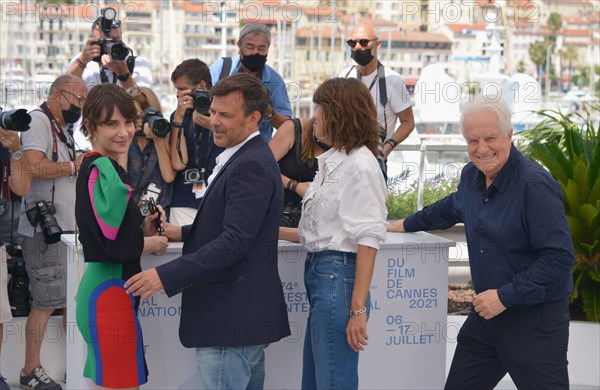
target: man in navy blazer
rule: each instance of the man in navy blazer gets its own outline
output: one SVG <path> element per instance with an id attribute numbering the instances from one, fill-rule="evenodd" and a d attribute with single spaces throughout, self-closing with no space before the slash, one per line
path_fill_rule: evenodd
<path id="1" fill-rule="evenodd" d="M 259 135 L 258 128 L 269 104 L 269 93 L 257 78 L 241 73 L 221 80 L 210 91 L 212 99 L 210 117 L 215 144 L 226 148 L 217 159 L 217 166 L 208 180 L 208 187 L 192 225 L 181 227 L 167 225 L 166 233 L 170 240 L 184 240 L 182 256 L 157 268 L 144 271 L 130 278 L 126 283 L 129 292 L 146 299 L 163 289 L 169 297 L 182 292 L 182 310 L 179 333 L 182 344 L 187 347 L 195 347 L 200 381 L 199 388 L 214 389 L 262 389 L 264 381 L 264 347 L 290 335 L 287 311 L 277 265 L 278 228 L 283 206 L 283 191 L 279 168 L 268 146 Z"/>

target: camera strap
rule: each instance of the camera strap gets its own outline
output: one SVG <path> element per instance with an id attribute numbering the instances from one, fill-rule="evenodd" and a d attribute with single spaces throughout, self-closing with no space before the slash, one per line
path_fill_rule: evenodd
<path id="1" fill-rule="evenodd" d="M 376 75 L 369 87 L 370 92 L 374 85 L 378 80 L 379 96 L 379 100 L 383 108 L 384 122 L 384 129 L 386 134 L 380 138 L 385 139 L 387 136 L 387 117 L 386 113 L 385 108 L 388 102 L 387 89 L 385 81 L 385 68 L 378 60 L 377 71 Z M 362 80 L 362 74 L 356 70 L 357 78 L 358 80 Z M 357 66 L 352 66 L 348 72 L 345 77 L 348 77 L 350 73 Z"/>
<path id="2" fill-rule="evenodd" d="M 58 146 L 56 137 L 58 136 L 61 142 L 65 144 L 69 151 L 70 162 L 75 160 L 75 146 L 73 140 L 69 140 L 65 134 L 62 128 L 51 112 L 45 101 L 40 107 L 42 111 L 48 118 L 50 122 L 52 130 L 53 141 L 52 156 L 52 161 L 57 163 L 58 159 Z"/>
<path id="3" fill-rule="evenodd" d="M 136 191 L 142 192 L 142 191 L 146 186 L 155 168 L 158 161 L 157 153 L 155 153 L 155 147 L 153 141 L 152 143 L 148 142 L 145 148 L 142 152 L 142 165 L 140 178 L 134 189 Z M 139 144 L 134 140 L 134 141 L 139 148 Z"/>
<path id="4" fill-rule="evenodd" d="M 133 75 L 133 73 L 135 65 L 135 56 L 130 55 L 126 58 L 127 66 L 129 73 Z M 106 74 L 106 70 L 103 66 L 99 65 L 100 71 L 100 75 L 101 81 L 103 84 L 109 82 L 107 72 Z M 112 83 L 117 83 L 117 76 L 113 71 L 113 79 Z"/>

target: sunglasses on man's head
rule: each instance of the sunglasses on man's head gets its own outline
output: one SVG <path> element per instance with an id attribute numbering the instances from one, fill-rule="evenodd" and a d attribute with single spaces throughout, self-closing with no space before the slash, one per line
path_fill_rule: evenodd
<path id="1" fill-rule="evenodd" d="M 355 40 L 353 39 L 347 40 L 347 44 L 352 48 L 354 48 L 358 42 L 359 45 L 364 48 L 364 47 L 368 46 L 369 43 L 373 41 L 377 41 L 378 39 L 379 38 L 375 38 L 371 39 L 363 39 Z"/>

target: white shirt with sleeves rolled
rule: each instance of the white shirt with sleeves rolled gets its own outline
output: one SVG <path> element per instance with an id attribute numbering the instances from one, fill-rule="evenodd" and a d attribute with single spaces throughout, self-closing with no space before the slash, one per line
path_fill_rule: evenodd
<path id="1" fill-rule="evenodd" d="M 387 187 L 376 158 L 368 148 L 364 146 L 353 150 L 350 154 L 333 148 L 317 157 L 319 169 L 313 181 L 309 186 L 303 200 L 303 210 L 299 228 L 299 234 L 302 245 L 310 252 L 333 250 L 357 253 L 359 244 L 377 249 L 385 239 L 387 211 L 386 204 Z"/>

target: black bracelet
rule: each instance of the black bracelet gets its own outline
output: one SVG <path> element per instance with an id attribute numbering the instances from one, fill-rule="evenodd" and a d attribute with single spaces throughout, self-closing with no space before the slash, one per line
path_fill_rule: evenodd
<path id="1" fill-rule="evenodd" d="M 180 122 L 172 122 L 172 127 L 177 128 L 183 128 L 183 124 Z"/>
<path id="2" fill-rule="evenodd" d="M 296 192 L 296 189 L 299 183 L 299 182 L 294 180 L 291 184 L 289 189 L 293 192 Z"/>
<path id="3" fill-rule="evenodd" d="M 387 139 L 384 143 L 384 144 L 388 144 L 392 146 L 392 149 L 394 149 L 398 144 L 399 143 L 395 140 L 391 138 Z"/>

